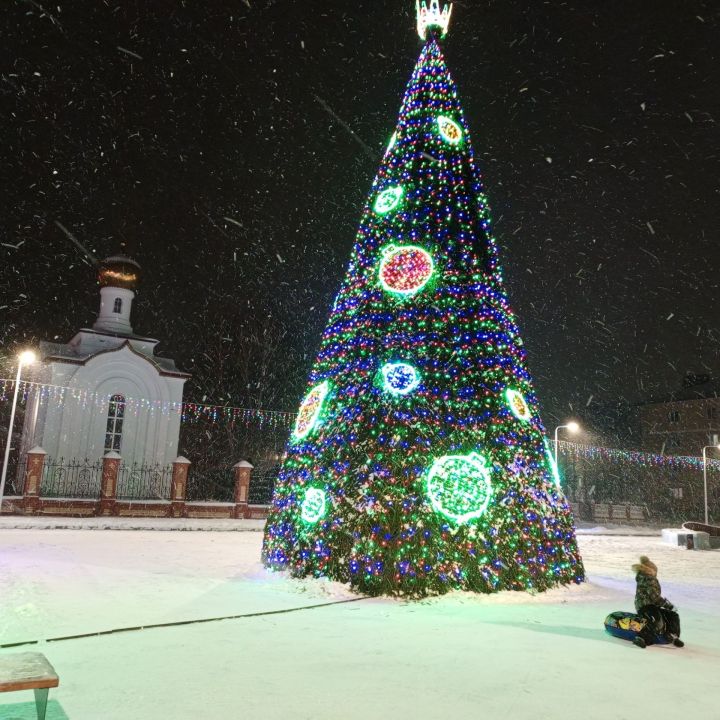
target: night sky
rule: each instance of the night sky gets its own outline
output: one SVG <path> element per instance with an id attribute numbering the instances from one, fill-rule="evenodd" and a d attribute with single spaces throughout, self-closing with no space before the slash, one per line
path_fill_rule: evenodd
<path id="1" fill-rule="evenodd" d="M 1 189 L 0 316 L 0 368 L 7 377 L 10 350 L 45 339 L 66 342 L 79 327 L 92 325 L 99 301 L 92 268 L 56 224 L 56 220 L 99 257 L 124 250 L 144 267 L 134 313 L 135 332 L 161 338 L 161 350 L 196 376 L 189 398 L 295 411 L 352 246 L 363 205 L 396 120 L 403 92 L 421 46 L 411 0 L 320 0 L 104 1 L 10 0 L 0 18 Z M 518 316 L 547 426 L 571 415 L 596 423 L 610 405 L 658 399 L 679 388 L 686 371 L 715 373 L 720 365 L 720 322 L 717 306 L 720 258 L 720 87 L 719 64 L 720 10 L 715 0 L 570 1 L 485 0 L 455 3 L 453 24 L 443 48 L 458 85 L 493 212 L 511 304 Z"/>

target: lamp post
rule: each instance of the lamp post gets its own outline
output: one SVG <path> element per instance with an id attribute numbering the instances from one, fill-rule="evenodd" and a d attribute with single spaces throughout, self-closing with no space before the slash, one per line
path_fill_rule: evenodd
<path id="1" fill-rule="evenodd" d="M 0 482 L 0 511 L 1 511 L 6 479 L 10 451 L 12 443 L 12 435 L 20 382 L 22 367 L 33 363 L 37 360 L 35 354 L 31 351 L 23 351 L 18 358 L 18 364 L 12 405 L 9 423 L 8 433 Z"/>
<path id="2" fill-rule="evenodd" d="M 578 432 L 580 428 L 577 422 L 572 421 L 566 424 L 557 426 L 554 433 L 554 441 L 555 461 L 555 465 L 558 466 L 558 434 L 559 430 L 563 429 L 567 429 L 569 432 L 574 433 Z"/>
<path id="3" fill-rule="evenodd" d="M 704 496 L 704 512 L 705 524 L 709 525 L 708 502 L 708 495 L 707 472 L 707 458 L 706 453 L 707 449 L 713 448 L 720 449 L 720 445 L 709 445 L 704 447 L 702 451 L 703 463 Z"/>

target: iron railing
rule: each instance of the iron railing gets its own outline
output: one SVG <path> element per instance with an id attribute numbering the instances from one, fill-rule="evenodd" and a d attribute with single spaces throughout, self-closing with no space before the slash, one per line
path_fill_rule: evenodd
<path id="1" fill-rule="evenodd" d="M 6 484 L 4 494 L 6 497 L 15 496 L 22 496 L 24 487 L 26 468 L 26 460 L 24 457 L 19 461 L 11 456 L 6 477 Z"/>
<path id="2" fill-rule="evenodd" d="M 248 504 L 253 505 L 271 505 L 275 485 L 277 478 L 277 474 L 256 475 L 254 473 L 251 477 L 249 491 Z"/>
<path id="3" fill-rule="evenodd" d="M 102 471 L 102 461 L 91 462 L 87 459 L 81 461 L 77 460 L 66 461 L 61 458 L 57 460 L 49 459 L 45 461 L 41 483 L 40 492 L 41 497 L 86 498 L 98 498 L 100 494 Z"/>
<path id="4" fill-rule="evenodd" d="M 117 499 L 158 500 L 170 500 L 170 488 L 172 473 L 172 467 L 168 465 L 137 463 L 127 465 L 121 464 L 119 469 L 116 494 Z"/>
<path id="5" fill-rule="evenodd" d="M 204 501 L 234 503 L 234 473 L 231 466 L 222 466 L 206 468 L 191 468 L 186 493 L 188 501 Z"/>

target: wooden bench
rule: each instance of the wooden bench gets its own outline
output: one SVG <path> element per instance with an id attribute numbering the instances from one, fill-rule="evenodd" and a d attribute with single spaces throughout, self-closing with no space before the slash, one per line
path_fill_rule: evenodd
<path id="1" fill-rule="evenodd" d="M 628 506 L 625 504 L 613 504 L 611 507 L 611 516 L 613 521 L 618 521 L 622 522 L 627 521 L 628 517 Z"/>
<path id="2" fill-rule="evenodd" d="M 53 667 L 42 653 L 32 652 L 0 655 L 0 693 L 34 689 L 37 716 L 38 720 L 45 720 L 48 694 L 49 689 L 59 685 L 59 679 Z"/>

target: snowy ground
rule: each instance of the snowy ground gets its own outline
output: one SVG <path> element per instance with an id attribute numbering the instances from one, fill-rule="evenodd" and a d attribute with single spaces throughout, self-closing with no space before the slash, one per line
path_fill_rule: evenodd
<path id="1" fill-rule="evenodd" d="M 657 720 L 682 717 L 720 718 L 720 551 L 693 552 L 661 545 L 659 537 L 583 534 L 579 539 L 591 582 L 534 597 L 511 593 L 489 596 L 455 595 L 414 604 L 374 599 L 330 605 L 355 598 L 342 586 L 326 582 L 298 582 L 264 572 L 258 561 L 260 532 L 155 532 L 147 530 L 104 532 L 0 527 L 0 645 L 160 623 L 279 611 L 321 604 L 325 607 L 173 627 L 148 629 L 0 650 L 0 654 L 30 650 L 44 651 L 61 676 L 60 688 L 51 691 L 47 720 L 245 719 L 470 718 L 554 720 L 558 718 Z M 632 608 L 633 579 L 629 566 L 642 551 L 658 563 L 664 591 L 680 608 L 687 648 L 654 647 L 644 651 L 604 635 L 602 622 L 608 611 Z M 32 692 L 0 695 L 0 719 L 33 718 Z"/>

